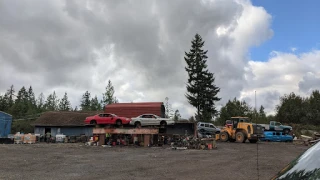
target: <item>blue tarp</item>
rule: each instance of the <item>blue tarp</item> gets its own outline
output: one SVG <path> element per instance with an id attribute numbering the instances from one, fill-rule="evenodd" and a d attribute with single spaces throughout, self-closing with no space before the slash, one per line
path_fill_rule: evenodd
<path id="1" fill-rule="evenodd" d="M 12 117 L 11 115 L 4 112 L 0 111 L 0 137 L 7 137 L 8 134 L 10 134 L 12 121 Z"/>

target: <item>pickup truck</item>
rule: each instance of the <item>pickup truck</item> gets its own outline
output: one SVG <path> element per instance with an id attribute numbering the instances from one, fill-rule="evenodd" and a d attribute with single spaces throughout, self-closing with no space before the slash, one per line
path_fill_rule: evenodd
<path id="1" fill-rule="evenodd" d="M 264 132 L 264 137 L 259 139 L 262 141 L 266 141 L 279 142 L 292 142 L 293 140 L 293 136 L 286 134 L 285 134 L 282 132 L 271 131 L 268 131 Z"/>
<path id="2" fill-rule="evenodd" d="M 283 125 L 279 122 L 274 121 L 270 121 L 270 123 L 268 124 L 258 124 L 261 125 L 263 130 L 266 131 L 282 131 L 285 133 L 283 134 L 288 134 L 292 129 L 292 127 L 290 126 Z"/>

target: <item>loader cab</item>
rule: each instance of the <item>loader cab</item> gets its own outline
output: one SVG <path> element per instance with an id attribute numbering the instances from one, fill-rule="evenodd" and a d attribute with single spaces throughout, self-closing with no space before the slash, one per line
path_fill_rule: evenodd
<path id="1" fill-rule="evenodd" d="M 231 119 L 233 126 L 234 129 L 238 128 L 238 123 L 247 122 L 245 123 L 250 123 L 250 119 L 247 117 L 231 117 Z"/>

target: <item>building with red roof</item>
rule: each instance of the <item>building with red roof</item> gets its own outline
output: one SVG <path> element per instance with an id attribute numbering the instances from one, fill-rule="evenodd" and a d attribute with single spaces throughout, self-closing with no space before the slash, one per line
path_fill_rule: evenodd
<path id="1" fill-rule="evenodd" d="M 107 113 L 111 113 L 115 114 L 119 116 L 127 117 L 129 118 L 136 117 L 142 114 L 153 114 L 157 115 L 161 117 L 165 117 L 165 108 L 163 102 L 137 102 L 135 103 L 119 103 L 109 104 L 105 106 L 105 112 Z"/>

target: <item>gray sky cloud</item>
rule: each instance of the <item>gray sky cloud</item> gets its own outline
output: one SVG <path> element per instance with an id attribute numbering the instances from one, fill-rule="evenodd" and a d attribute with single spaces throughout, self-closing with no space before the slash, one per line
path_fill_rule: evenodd
<path id="1" fill-rule="evenodd" d="M 260 64 L 251 62 L 247 55 L 250 47 L 259 45 L 274 35 L 270 27 L 272 18 L 262 7 L 255 7 L 248 1 L 226 1 L 222 0 L 208 1 L 179 0 L 175 1 L 122 1 L 77 1 L 69 0 L 45 1 L 34 0 L 30 1 L 8 1 L 0 3 L 0 59 L 2 75 L 0 79 L 0 95 L 12 84 L 16 86 L 16 91 L 23 86 L 33 85 L 36 94 L 42 92 L 47 96 L 55 90 L 60 97 L 67 91 L 73 106 L 79 105 L 81 95 L 87 90 L 100 98 L 109 78 L 114 83 L 116 95 L 122 102 L 151 101 L 163 101 L 167 96 L 173 107 L 179 109 L 182 115 L 187 118 L 195 111 L 189 106 L 184 96 L 187 77 L 185 71 L 184 52 L 189 51 L 192 39 L 196 33 L 200 33 L 206 42 L 205 47 L 208 51 L 208 64 L 211 71 L 215 73 L 217 85 L 222 89 L 219 95 L 223 100 L 217 104 L 224 104 L 229 98 L 240 97 L 246 98 L 252 88 L 260 87 L 267 78 L 259 73 L 268 62 Z M 275 92 L 265 88 L 266 94 Z M 305 70 L 298 69 L 302 75 Z M 262 86 L 267 88 L 270 82 Z M 315 57 L 307 57 L 312 61 Z M 256 76 L 260 80 L 253 80 Z"/>

